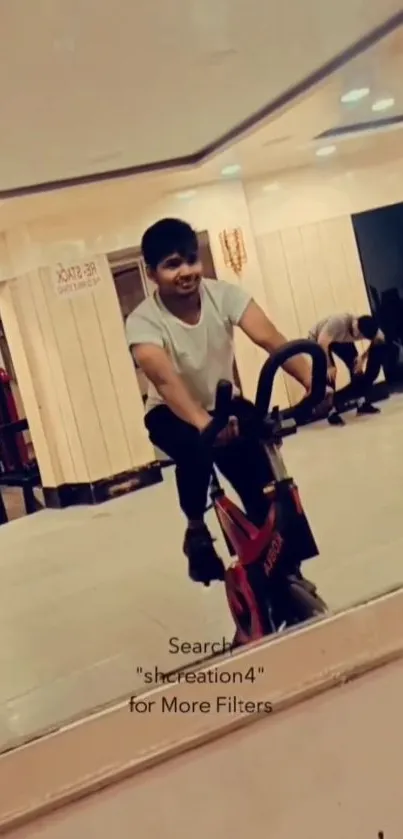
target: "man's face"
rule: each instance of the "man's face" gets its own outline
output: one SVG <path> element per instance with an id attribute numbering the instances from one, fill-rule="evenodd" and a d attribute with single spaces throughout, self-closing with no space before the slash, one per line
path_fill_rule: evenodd
<path id="1" fill-rule="evenodd" d="M 149 270 L 149 275 L 157 284 L 162 295 L 166 297 L 188 298 L 195 294 L 198 290 L 202 276 L 202 265 L 197 251 L 184 255 L 174 253 L 168 256 L 159 264 L 155 270 Z"/>

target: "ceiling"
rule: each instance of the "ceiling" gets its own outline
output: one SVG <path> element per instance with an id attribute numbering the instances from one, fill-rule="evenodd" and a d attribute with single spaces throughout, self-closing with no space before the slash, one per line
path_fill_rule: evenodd
<path id="1" fill-rule="evenodd" d="M 217 154 L 202 165 L 170 176 L 170 186 L 186 198 L 186 192 L 196 186 L 222 179 L 227 168 L 239 166 L 241 171 L 233 175 L 245 179 L 267 177 L 267 188 L 275 188 L 278 175 L 291 169 L 312 166 L 329 168 L 370 166 L 384 159 L 403 158 L 403 27 L 400 27 L 362 55 L 346 65 L 278 115 L 274 115 L 258 128 L 223 152 Z M 356 103 L 342 104 L 341 97 L 354 89 L 369 88 L 369 94 Z M 330 146 L 335 146 L 334 154 L 322 159 L 316 155 L 317 150 Z M 373 106 L 383 100 L 386 106 L 388 98 L 390 106 L 382 111 L 374 111 Z M 326 132 L 331 133 L 325 140 L 319 136 Z"/>
<path id="2" fill-rule="evenodd" d="M 193 165 L 250 130 L 258 117 L 264 123 L 269 113 L 278 115 L 280 137 L 273 135 L 275 122 L 267 124 L 250 141 L 259 150 L 250 162 L 252 145 L 238 145 L 216 160 L 214 166 L 235 158 L 252 174 L 263 166 L 275 168 L 290 165 L 303 165 L 310 152 L 303 148 L 315 133 L 328 128 L 341 117 L 337 105 L 340 88 L 349 83 L 347 69 L 284 116 L 284 108 L 362 49 L 403 21 L 402 0 L 340 0 L 336 4 L 330 0 L 282 0 L 281 4 L 249 0 L 141 0 L 114 0 L 113 4 L 91 0 L 13 0 L 0 7 L 0 94 L 2 125 L 0 136 L 0 198 L 109 174 L 187 162 Z M 205 169 L 202 177 L 212 177 L 215 170 Z M 351 69 L 351 82 L 355 84 L 358 71 Z"/>

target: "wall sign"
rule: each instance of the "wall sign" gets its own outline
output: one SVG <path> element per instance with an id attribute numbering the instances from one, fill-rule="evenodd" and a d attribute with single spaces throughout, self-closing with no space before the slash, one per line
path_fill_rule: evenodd
<path id="1" fill-rule="evenodd" d="M 53 277 L 56 294 L 60 297 L 69 298 L 85 292 L 93 291 L 100 282 L 102 278 L 99 272 L 98 266 L 95 260 L 90 260 L 86 262 L 75 264 L 67 264 L 59 263 L 53 270 Z"/>

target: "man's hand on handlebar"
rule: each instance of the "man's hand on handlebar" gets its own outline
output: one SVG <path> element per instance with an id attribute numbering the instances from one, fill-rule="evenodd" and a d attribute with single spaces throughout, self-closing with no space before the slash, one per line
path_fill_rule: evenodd
<path id="1" fill-rule="evenodd" d="M 197 418 L 197 422 L 196 426 L 197 430 L 201 433 L 207 429 L 211 425 L 212 421 L 212 416 L 206 411 L 201 408 L 199 417 Z"/>
<path id="2" fill-rule="evenodd" d="M 213 446 L 223 446 L 228 444 L 238 437 L 240 433 L 238 419 L 234 416 L 230 416 L 227 423 L 223 429 L 211 437 L 211 442 Z M 197 428 L 202 436 L 205 431 L 208 435 L 209 428 L 213 426 L 214 422 L 213 416 L 206 412 L 200 415 L 200 420 L 198 421 Z"/>
<path id="3" fill-rule="evenodd" d="M 216 446 L 221 446 L 226 445 L 231 442 L 235 439 L 239 437 L 239 425 L 237 417 L 231 416 L 226 427 L 218 434 L 215 443 Z"/>
<path id="4" fill-rule="evenodd" d="M 357 375 L 362 375 L 364 372 L 365 366 L 365 362 L 366 360 L 364 356 L 358 356 L 355 361 L 354 364 L 354 374 Z"/>

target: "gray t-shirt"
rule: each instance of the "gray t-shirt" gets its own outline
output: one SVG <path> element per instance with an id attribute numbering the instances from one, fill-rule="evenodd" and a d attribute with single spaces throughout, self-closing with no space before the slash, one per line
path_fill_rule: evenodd
<path id="1" fill-rule="evenodd" d="M 248 292 L 236 285 L 222 281 L 203 279 L 200 286 L 201 302 L 201 311 L 199 321 L 195 326 L 182 321 L 167 310 L 157 293 L 143 301 L 126 319 L 126 337 L 130 348 L 142 344 L 153 344 L 166 350 L 191 395 L 206 411 L 214 408 L 217 384 L 221 378 L 232 382 L 235 390 L 234 375 L 234 358 L 233 327 L 238 324 L 252 298 Z M 164 401 L 153 385 L 149 382 L 146 408 L 147 412 Z"/>
<path id="2" fill-rule="evenodd" d="M 354 320 L 354 316 L 347 313 L 329 316 L 320 320 L 310 331 L 308 337 L 312 340 L 317 341 L 322 331 L 325 330 L 327 335 L 331 338 L 332 343 L 354 343 L 356 339 L 355 340 L 353 332 Z"/>

